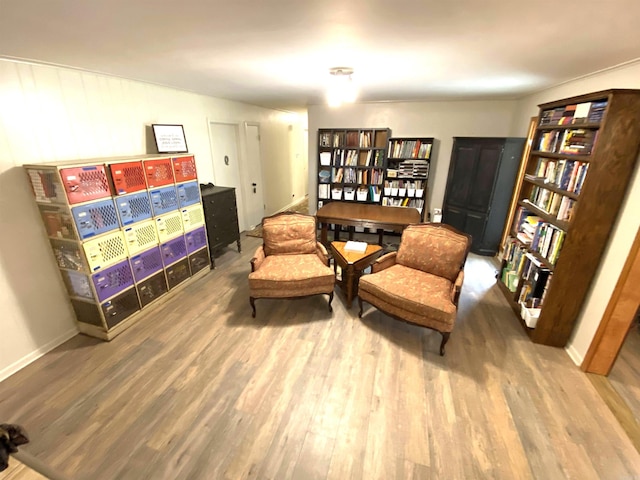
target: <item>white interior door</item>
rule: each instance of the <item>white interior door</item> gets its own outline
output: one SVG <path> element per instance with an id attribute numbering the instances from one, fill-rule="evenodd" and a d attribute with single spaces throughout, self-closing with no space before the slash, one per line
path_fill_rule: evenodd
<path id="1" fill-rule="evenodd" d="M 210 122 L 209 125 L 211 149 L 213 162 L 214 182 L 216 186 L 234 187 L 236 190 L 236 199 L 238 210 L 238 219 L 240 231 L 245 231 L 247 228 L 240 167 L 238 151 L 238 129 L 236 125 Z"/>
<path id="2" fill-rule="evenodd" d="M 245 123 L 245 128 L 247 148 L 246 176 L 245 180 L 244 197 L 246 208 L 247 222 L 252 228 L 260 224 L 265 213 L 264 195 L 262 173 L 260 150 L 260 134 L 259 125 L 253 124 Z"/>

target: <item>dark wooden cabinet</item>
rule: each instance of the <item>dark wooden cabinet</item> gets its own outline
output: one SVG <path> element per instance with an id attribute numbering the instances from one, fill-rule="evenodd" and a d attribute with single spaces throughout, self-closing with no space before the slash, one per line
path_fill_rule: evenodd
<path id="1" fill-rule="evenodd" d="M 483 255 L 493 255 L 497 253 L 525 141 L 525 138 L 491 138 L 455 137 L 449 171 L 443 209 L 443 222 L 471 235 L 473 239 L 471 251 Z"/>
<path id="2" fill-rule="evenodd" d="M 236 202 L 235 189 L 230 187 L 213 186 L 213 184 L 201 185 L 202 202 L 211 258 L 212 262 L 215 255 L 219 253 L 221 249 L 232 243 L 236 241 L 239 253 L 241 250 L 241 246 Z"/>

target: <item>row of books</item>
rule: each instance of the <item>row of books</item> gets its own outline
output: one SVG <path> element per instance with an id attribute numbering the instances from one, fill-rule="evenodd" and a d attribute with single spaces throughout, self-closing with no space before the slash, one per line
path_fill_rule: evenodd
<path id="1" fill-rule="evenodd" d="M 382 184 L 384 176 L 382 169 L 364 170 L 346 167 L 344 168 L 341 167 L 332 169 L 332 183 L 346 183 L 369 184 L 369 183 L 378 185 Z"/>
<path id="2" fill-rule="evenodd" d="M 569 129 L 565 130 L 557 130 L 541 133 L 538 142 L 538 151 L 544 152 L 565 154 L 572 155 L 590 155 L 596 142 L 598 131 L 589 129 Z"/>
<path id="3" fill-rule="evenodd" d="M 541 219 L 537 216 L 529 214 L 520 220 L 518 222 L 515 226 L 514 231 L 518 233 L 516 233 L 516 238 L 526 245 L 530 245 L 533 240 L 538 224 Z M 521 206 L 519 208 L 524 210 Z"/>
<path id="4" fill-rule="evenodd" d="M 530 246 L 530 250 L 538 253 L 553 265 L 555 265 L 559 256 L 566 234 L 567 233 L 557 227 L 546 222 L 540 221 L 535 232 Z"/>
<path id="5" fill-rule="evenodd" d="M 586 176 L 589 164 L 585 162 L 563 159 L 557 160 L 544 158 L 540 157 L 538 161 L 535 174 L 536 177 L 554 185 L 561 189 L 578 194 L 579 194 Z"/>
<path id="6" fill-rule="evenodd" d="M 575 200 L 556 192 L 553 192 L 545 188 L 537 186 L 533 186 L 529 200 L 532 204 L 561 221 L 570 221 L 572 217 L 576 202 Z"/>
<path id="7" fill-rule="evenodd" d="M 506 242 L 506 243 L 503 253 L 503 258 L 505 261 L 501 274 L 501 280 L 511 292 L 516 292 L 518 286 L 521 273 L 524 266 L 525 258 L 527 251 L 525 247 L 514 239 L 510 237 Z"/>
<path id="8" fill-rule="evenodd" d="M 410 158 L 429 159 L 432 146 L 431 142 L 427 143 L 419 140 L 390 140 L 389 145 L 388 156 L 392 158 Z"/>
<path id="9" fill-rule="evenodd" d="M 532 308 L 537 308 L 542 306 L 547 291 L 552 277 L 552 272 L 530 253 L 524 254 L 524 264 L 522 269 L 522 273 L 520 291 L 518 298 L 518 302 Z"/>
<path id="10" fill-rule="evenodd" d="M 424 182 L 420 180 L 411 181 L 401 180 L 384 180 L 384 186 L 388 188 L 396 188 L 403 189 L 401 188 L 414 189 L 423 189 Z"/>
<path id="11" fill-rule="evenodd" d="M 539 217 L 530 213 L 528 210 L 521 206 L 518 208 L 514 217 L 514 224 L 512 230 L 515 234 L 516 239 L 526 246 L 530 251 L 535 252 L 545 258 L 553 265 L 556 263 L 566 234 L 566 232 L 555 226 L 550 224 Z"/>
<path id="12" fill-rule="evenodd" d="M 319 147 L 331 147 L 335 148 L 342 147 L 349 147 L 372 148 L 370 147 L 384 148 L 387 143 L 387 134 L 386 130 L 366 130 L 362 131 L 353 130 L 349 131 L 336 131 L 332 132 L 324 131 L 319 133 Z"/>
<path id="13" fill-rule="evenodd" d="M 424 200 L 419 198 L 414 198 L 412 199 L 408 198 L 404 198 L 382 197 L 382 206 L 394 206 L 411 207 L 416 208 L 421 211 L 424 205 Z"/>
<path id="14" fill-rule="evenodd" d="M 332 152 L 320 152 L 320 162 L 321 166 L 326 166 L 330 165 L 339 166 L 383 166 L 384 159 L 382 150 L 369 150 L 365 151 L 337 149 Z"/>
<path id="15" fill-rule="evenodd" d="M 607 101 L 586 102 L 568 105 L 547 110 L 542 112 L 539 125 L 563 125 L 589 123 L 599 123 L 602 119 L 607 106 Z"/>

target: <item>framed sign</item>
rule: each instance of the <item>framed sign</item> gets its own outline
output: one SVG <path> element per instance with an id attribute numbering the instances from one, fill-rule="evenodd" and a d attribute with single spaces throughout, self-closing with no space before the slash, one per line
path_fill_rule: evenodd
<path id="1" fill-rule="evenodd" d="M 188 151 L 184 132 L 183 125 L 160 124 L 152 124 L 152 126 L 158 153 L 187 153 Z"/>

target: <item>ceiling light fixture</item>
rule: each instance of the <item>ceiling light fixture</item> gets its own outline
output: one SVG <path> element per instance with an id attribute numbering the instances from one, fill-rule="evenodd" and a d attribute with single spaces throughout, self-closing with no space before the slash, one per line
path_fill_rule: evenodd
<path id="1" fill-rule="evenodd" d="M 353 103 L 358 95 L 352 79 L 353 68 L 347 67 L 335 67 L 328 70 L 331 76 L 329 86 L 327 92 L 327 100 L 330 107 L 337 107 L 344 103 Z"/>

